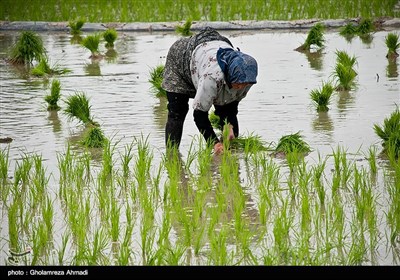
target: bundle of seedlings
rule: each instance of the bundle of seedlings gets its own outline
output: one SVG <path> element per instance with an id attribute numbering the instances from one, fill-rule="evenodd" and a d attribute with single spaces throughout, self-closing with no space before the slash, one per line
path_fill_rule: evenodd
<path id="1" fill-rule="evenodd" d="M 50 111 L 57 111 L 61 109 L 61 108 L 58 104 L 59 98 L 60 100 L 61 92 L 60 94 L 61 89 L 61 85 L 59 80 L 55 79 L 52 82 L 50 94 L 45 96 L 45 100 L 48 104 L 47 110 Z"/>
<path id="2" fill-rule="evenodd" d="M 194 33 L 190 30 L 192 23 L 192 21 L 191 20 L 187 20 L 183 25 L 178 25 L 175 30 L 177 33 L 183 36 L 190 36 Z"/>
<path id="3" fill-rule="evenodd" d="M 338 50 L 337 49 L 335 53 L 336 55 L 336 60 L 337 64 L 341 64 L 351 69 L 355 72 L 355 75 L 359 75 L 358 74 L 355 70 L 355 66 L 357 65 L 357 58 L 354 56 L 350 56 L 347 52 Z"/>
<path id="4" fill-rule="evenodd" d="M 397 49 L 400 48 L 399 35 L 395 33 L 391 32 L 385 37 L 385 43 L 388 49 L 388 51 L 386 57 L 387 58 L 391 60 L 396 60 L 399 55 L 397 52 Z"/>
<path id="5" fill-rule="evenodd" d="M 314 45 L 318 47 L 320 49 L 324 47 L 324 43 L 325 41 L 324 36 L 324 32 L 325 26 L 321 23 L 316 23 L 310 30 L 305 41 L 302 45 L 295 49 L 296 51 L 303 52 L 310 51 L 311 47 Z"/>
<path id="6" fill-rule="evenodd" d="M 222 128 L 219 121 L 219 117 L 214 114 L 215 117 L 218 118 L 218 124 L 213 124 L 221 130 L 220 141 L 224 143 L 225 148 L 236 150 L 242 150 L 246 152 L 257 153 L 255 152 L 271 150 L 265 141 L 262 140 L 261 137 L 252 133 L 246 136 L 244 135 L 238 135 L 238 137 L 231 138 L 231 127 L 225 122 Z"/>
<path id="7" fill-rule="evenodd" d="M 110 28 L 103 32 L 102 36 L 106 43 L 105 46 L 107 49 L 112 48 L 114 48 L 114 44 L 118 36 L 118 34 L 116 30 L 112 28 Z"/>
<path id="8" fill-rule="evenodd" d="M 40 59 L 38 64 L 32 69 L 31 68 L 31 73 L 33 76 L 42 77 L 46 75 L 59 75 L 71 72 L 72 71 L 66 68 L 61 68 L 57 65 L 56 64 L 51 67 L 46 56 L 42 56 Z"/>
<path id="9" fill-rule="evenodd" d="M 86 126 L 87 130 L 81 142 L 84 146 L 91 148 L 103 148 L 107 142 L 107 138 L 105 136 L 98 123 L 94 121 L 91 115 L 91 107 L 89 104 L 89 100 L 84 92 L 80 92 L 76 91 L 74 95 L 69 96 L 66 100 L 67 107 L 64 111 L 69 119 L 76 119 L 81 122 Z"/>
<path id="10" fill-rule="evenodd" d="M 32 31 L 22 31 L 18 39 L 11 49 L 11 58 L 7 61 L 13 64 L 28 65 L 32 65 L 34 60 L 39 61 L 46 54 L 46 50 L 44 46 L 43 42 L 40 36 L 36 33 Z"/>
<path id="11" fill-rule="evenodd" d="M 163 75 L 165 66 L 163 65 L 159 65 L 150 69 L 150 77 L 148 81 L 150 82 L 151 86 L 151 91 L 158 97 L 166 97 L 166 92 L 162 87 Z"/>
<path id="12" fill-rule="evenodd" d="M 90 126 L 86 132 L 85 133 L 81 142 L 82 145 L 89 148 L 104 148 L 108 142 L 108 140 L 105 136 L 101 128 L 97 126 Z"/>
<path id="13" fill-rule="evenodd" d="M 331 98 L 334 90 L 334 86 L 329 82 L 325 83 L 323 82 L 321 88 L 312 90 L 310 94 L 311 99 L 318 113 L 319 112 L 325 112 L 329 110 L 328 104 L 329 106 Z"/>
<path id="14" fill-rule="evenodd" d="M 354 68 L 357 62 L 356 58 L 349 55 L 344 51 L 336 51 L 336 63 L 334 71 L 332 75 L 336 80 L 337 84 L 336 86 L 336 90 L 341 91 L 348 91 L 352 89 L 355 85 L 355 79 L 358 75 Z"/>
<path id="15" fill-rule="evenodd" d="M 370 35 L 375 29 L 374 24 L 371 19 L 365 18 L 363 18 L 359 20 L 361 21 L 355 23 L 351 22 L 348 23 L 344 26 L 340 28 L 339 33 L 340 35 L 344 36 L 347 40 L 351 40 L 354 36 L 358 36 L 363 40 L 369 39 Z"/>
<path id="16" fill-rule="evenodd" d="M 99 33 L 94 33 L 94 34 L 86 36 L 85 39 L 84 37 L 80 43 L 81 45 L 82 46 L 87 49 L 91 52 L 91 54 L 89 58 L 94 59 L 102 59 L 103 57 L 104 56 L 100 53 L 99 46 L 101 38 L 101 34 Z"/>
<path id="17" fill-rule="evenodd" d="M 73 35 L 78 35 L 82 33 L 81 29 L 83 26 L 85 22 L 84 20 L 78 20 L 76 21 L 69 21 L 68 27 L 69 25 L 70 29 L 70 33 Z"/>
<path id="18" fill-rule="evenodd" d="M 274 150 L 275 155 L 282 155 L 286 156 L 291 153 L 296 153 L 305 155 L 312 151 L 311 150 L 310 146 L 302 139 L 302 137 L 299 130 L 297 133 L 286 135 L 281 137 L 276 146 Z"/>
<path id="19" fill-rule="evenodd" d="M 382 126 L 378 125 L 379 124 L 374 124 L 374 130 L 377 135 L 382 139 L 383 153 L 387 155 L 389 158 L 392 157 L 396 159 L 400 158 L 400 111 L 398 105 L 393 113 L 392 112 L 389 118 L 385 118 Z"/>
<path id="20" fill-rule="evenodd" d="M 75 119 L 76 119 L 81 122 L 85 125 L 87 126 L 89 125 L 98 126 L 97 122 L 93 121 L 91 114 L 91 107 L 89 104 L 89 100 L 85 93 L 84 92 L 74 91 L 76 92 L 72 95 L 67 97 L 66 101 L 65 102 L 67 106 L 65 110 L 64 111 L 67 116 L 70 120 Z"/>
<path id="21" fill-rule="evenodd" d="M 273 150 L 268 143 L 261 139 L 261 136 L 252 134 L 251 132 L 248 136 L 243 135 L 239 135 L 238 137 L 231 140 L 231 147 L 234 149 L 238 149 L 250 152 L 269 151 Z"/>

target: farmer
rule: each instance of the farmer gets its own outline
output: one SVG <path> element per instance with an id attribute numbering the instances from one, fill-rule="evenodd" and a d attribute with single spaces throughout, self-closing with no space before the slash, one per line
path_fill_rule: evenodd
<path id="1" fill-rule="evenodd" d="M 235 49 L 229 39 L 221 35 L 214 29 L 207 27 L 194 36 L 180 38 L 169 49 L 164 70 L 162 87 L 166 90 L 168 102 L 168 117 L 165 129 L 165 139 L 167 147 L 179 147 L 182 136 L 184 122 L 189 108 L 189 98 L 193 98 L 193 115 L 196 126 L 207 142 L 214 145 L 214 153 L 219 154 L 223 152 L 223 145 L 216 135 L 209 119 L 208 112 L 213 104 L 215 109 L 214 113 L 219 117 L 219 126 L 223 129 L 225 124 L 229 126 L 229 139 L 233 139 L 239 135 L 239 128 L 237 116 L 239 103 L 246 95 L 252 85 L 256 83 L 257 71 L 257 63 L 254 58 Z"/>

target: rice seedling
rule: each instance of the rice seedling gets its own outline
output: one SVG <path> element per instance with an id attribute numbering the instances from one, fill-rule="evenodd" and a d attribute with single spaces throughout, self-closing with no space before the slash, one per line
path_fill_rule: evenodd
<path id="1" fill-rule="evenodd" d="M 206 2 L 201 1 L 194 5 L 192 1 L 182 0 L 177 0 L 172 3 L 164 0 L 155 0 L 141 3 L 141 5 L 123 0 L 118 0 L 114 2 L 105 4 L 95 0 L 88 0 L 84 2 L 64 2 L 59 5 L 49 5 L 45 7 L 39 3 L 34 2 L 27 5 L 23 2 L 15 2 L 11 0 L 2 0 L 1 4 L 5 4 L 0 11 L 4 11 L 1 15 L 3 20 L 12 21 L 43 21 L 64 22 L 72 18 L 81 18 L 91 22 L 141 22 L 148 22 L 179 21 L 183 18 L 190 18 L 194 20 L 215 21 L 248 20 L 280 20 L 317 19 L 338 19 L 360 17 L 399 17 L 400 12 L 396 7 L 397 0 L 386 1 L 370 0 L 367 5 L 351 0 L 333 0 L 328 3 L 300 0 L 296 2 L 280 0 L 271 2 L 247 1 L 237 1 L 233 7 L 229 1 Z"/>
<path id="2" fill-rule="evenodd" d="M 357 27 L 357 34 L 360 36 L 367 35 L 374 31 L 374 25 L 371 19 L 367 18 L 362 18 L 359 23 Z"/>
<path id="3" fill-rule="evenodd" d="M 183 25 L 177 25 L 175 31 L 179 34 L 183 36 L 190 36 L 194 33 L 190 30 L 192 23 L 192 21 L 191 20 L 187 20 Z"/>
<path id="4" fill-rule="evenodd" d="M 306 38 L 305 42 L 302 45 L 295 49 L 297 51 L 303 52 L 305 51 L 309 51 L 313 45 L 317 46 L 319 48 L 323 48 L 324 46 L 325 41 L 324 36 L 324 32 L 325 26 L 321 23 L 316 23 L 309 31 Z"/>
<path id="5" fill-rule="evenodd" d="M 81 142 L 82 145 L 89 148 L 101 148 L 105 147 L 108 142 L 108 140 L 101 128 L 97 126 L 93 126 L 89 128 L 89 129 L 85 134 Z"/>
<path id="6" fill-rule="evenodd" d="M 355 81 L 354 81 L 357 75 L 355 71 L 351 68 L 347 66 L 340 63 L 337 63 L 335 67 L 334 71 L 332 75 L 336 80 L 336 90 L 341 91 L 348 91 L 352 89 L 355 85 Z"/>
<path id="7" fill-rule="evenodd" d="M 399 107 L 400 106 L 396 105 L 396 109 L 393 111 L 389 117 L 384 119 L 384 123 L 382 125 L 374 124 L 373 128 L 375 132 L 382 140 L 383 151 L 382 152 L 389 156 L 389 152 L 390 150 L 396 159 L 400 157 L 400 112 Z"/>
<path id="8" fill-rule="evenodd" d="M 82 40 L 80 44 L 91 52 L 90 58 L 95 59 L 100 59 L 104 56 L 100 53 L 99 46 L 101 38 L 101 34 L 99 33 L 93 33 L 95 34 L 88 35 L 84 38 Z"/>
<path id="9" fill-rule="evenodd" d="M 278 177 L 281 169 L 274 159 L 263 153 L 258 154 L 259 158 L 252 157 L 254 165 L 250 169 L 237 171 L 242 160 L 228 150 L 214 161 L 210 156 L 211 150 L 200 141 L 196 166 L 183 163 L 178 152 L 169 154 L 161 166 L 168 172 L 165 181 L 153 178 L 149 146 L 139 139 L 137 145 L 142 145 L 133 155 L 136 160 L 134 167 L 136 179 L 130 187 L 138 190 L 137 196 L 124 196 L 125 192 L 115 182 L 118 176 L 111 176 L 106 186 L 95 187 L 93 180 L 81 186 L 82 169 L 87 164 L 81 157 L 67 150 L 61 157 L 68 158 L 59 166 L 60 176 L 68 176 L 68 183 L 59 186 L 64 190 L 55 199 L 61 199 L 62 211 L 54 211 L 48 194 L 24 196 L 22 177 L 26 177 L 27 189 L 47 190 L 47 182 L 42 180 L 44 168 L 41 157 L 27 158 L 21 163 L 17 186 L 7 210 L 13 223 L 9 225 L 7 242 L 15 244 L 14 251 L 19 252 L 26 250 L 23 233 L 28 231 L 36 256 L 25 261 L 30 264 L 47 265 L 57 261 L 60 265 L 225 265 L 257 265 L 261 263 L 273 265 L 311 265 L 376 264 L 373 255 L 386 237 L 394 247 L 400 230 L 399 200 L 400 162 L 393 166 L 385 182 L 388 193 L 381 193 L 389 201 L 386 217 L 387 226 L 382 230 L 376 219 L 382 215 L 380 192 L 369 178 L 367 170 L 343 162 L 345 151 L 338 147 L 337 158 L 338 169 L 352 170 L 346 190 L 339 189 L 342 171 L 338 179 L 324 180 L 327 158 L 321 158 L 315 166 L 309 166 L 305 160 L 298 161 L 296 176 L 297 181 L 292 181 L 292 190 L 288 190 L 288 179 Z M 109 146 L 103 168 L 108 171 L 95 171 L 100 186 L 102 173 L 110 174 L 118 163 L 112 161 L 112 154 L 116 151 Z M 252 212 L 254 205 L 248 198 L 249 187 L 255 185 L 259 212 Z M 60 237 L 56 250 L 56 255 L 52 256 L 52 238 Z M 160 184 L 164 191 L 162 196 L 153 190 L 154 184 Z M 121 244 L 110 243 L 113 239 L 117 241 L 121 229 L 124 236 Z M 32 183 L 35 178 L 46 187 L 42 188 Z M 97 197 L 93 200 L 92 193 L 103 197 L 104 203 Z M 327 195 L 331 189 L 332 196 Z M 145 186 L 138 188 L 139 183 Z"/>
<path id="10" fill-rule="evenodd" d="M 148 81 L 151 83 L 151 88 L 152 92 L 157 96 L 155 97 L 166 97 L 166 92 L 162 87 L 163 76 L 164 70 L 165 65 L 159 65 L 155 67 L 150 69 L 150 76 Z"/>
<path id="11" fill-rule="evenodd" d="M 267 141 L 262 140 L 260 136 L 253 133 L 251 133 L 247 135 L 240 135 L 236 138 L 232 139 L 230 144 L 232 149 L 239 149 L 243 150 L 246 154 L 251 153 L 256 153 L 262 151 L 270 151 L 274 149 L 272 147 L 271 149 L 271 144 L 266 142 Z"/>
<path id="12" fill-rule="evenodd" d="M 354 56 L 350 56 L 347 52 L 343 51 L 336 50 L 335 55 L 336 53 L 336 63 L 341 64 L 354 70 L 355 65 L 356 67 L 357 62 L 357 58 Z M 357 73 L 356 74 L 357 76 Z"/>
<path id="13" fill-rule="evenodd" d="M 311 152 L 311 148 L 309 146 L 302 138 L 302 137 L 299 130 L 297 133 L 287 135 L 283 136 L 279 139 L 278 143 L 274 149 L 275 154 L 282 154 L 286 155 L 293 152 L 297 152 L 302 154 L 306 154 L 310 152 Z"/>
<path id="14" fill-rule="evenodd" d="M 113 48 L 114 46 L 114 44 L 118 36 L 118 34 L 116 30 L 112 28 L 110 28 L 105 31 L 104 31 L 102 35 L 104 40 L 106 41 L 105 47 L 108 49 Z"/>
<path id="15" fill-rule="evenodd" d="M 0 151 L 0 180 L 1 184 L 0 185 L 5 188 L 8 179 L 9 161 L 9 151 L 10 147 L 8 146 L 7 148 L 3 150 L 2 148 Z"/>
<path id="16" fill-rule="evenodd" d="M 100 228 L 95 230 L 93 241 L 89 246 L 89 248 L 87 248 L 88 252 L 86 252 L 87 264 L 90 265 L 103 265 L 108 263 L 108 262 L 105 251 L 106 251 L 109 241 L 109 239 L 104 229 Z"/>
<path id="17" fill-rule="evenodd" d="M 34 31 L 22 31 L 19 36 L 17 42 L 12 46 L 11 53 L 11 57 L 8 61 L 14 64 L 32 65 L 34 60 L 39 61 L 42 57 L 46 55 L 46 50 L 44 46 L 42 38 Z"/>
<path id="18" fill-rule="evenodd" d="M 368 155 L 367 157 L 370 168 L 370 170 L 372 174 L 376 174 L 377 172 L 377 167 L 376 156 L 377 148 L 374 146 L 370 146 L 368 150 Z"/>
<path id="19" fill-rule="evenodd" d="M 322 181 L 326 164 L 327 159 L 324 160 L 318 162 L 320 162 L 320 163 L 312 167 L 311 171 L 312 173 L 313 181 L 313 185 L 316 190 L 316 192 L 318 196 L 319 201 L 321 205 L 325 205 L 326 191 L 324 185 Z"/>
<path id="20" fill-rule="evenodd" d="M 85 23 L 85 21 L 81 19 L 74 21 L 73 20 L 69 21 L 68 25 L 70 28 L 70 33 L 73 35 L 78 35 L 82 33 L 81 29 Z"/>
<path id="21" fill-rule="evenodd" d="M 344 26 L 340 28 L 339 33 L 339 34 L 348 38 L 350 38 L 357 34 L 357 25 L 350 22 Z"/>
<path id="22" fill-rule="evenodd" d="M 89 105 L 89 99 L 84 92 L 75 91 L 73 95 L 68 96 L 65 102 L 67 106 L 64 110 L 64 112 L 70 120 L 75 119 L 81 122 L 85 125 L 90 126 L 88 125 L 99 126 L 92 118 L 91 113 L 91 105 Z"/>
<path id="23" fill-rule="evenodd" d="M 221 130 L 220 122 L 220 118 L 219 116 L 215 114 L 215 111 L 211 111 L 209 114 L 209 119 L 213 128 Z"/>
<path id="24" fill-rule="evenodd" d="M 46 75 L 58 75 L 68 73 L 72 71 L 66 68 L 61 68 L 56 65 L 50 66 L 49 61 L 48 63 L 48 58 L 44 56 L 42 56 L 39 61 L 39 62 L 35 67 L 31 69 L 31 74 L 34 76 L 42 77 Z"/>
<path id="25" fill-rule="evenodd" d="M 397 49 L 400 48 L 399 34 L 393 32 L 389 32 L 385 38 L 385 43 L 388 49 L 388 51 L 386 57 L 387 58 L 393 60 L 394 60 L 400 55 L 397 53 Z"/>
<path id="26" fill-rule="evenodd" d="M 324 83 L 324 81 L 319 89 L 313 89 L 310 94 L 311 99 L 318 113 L 319 112 L 325 112 L 329 110 L 328 104 L 329 106 L 334 89 L 334 86 L 329 82 Z"/>
<path id="27" fill-rule="evenodd" d="M 48 104 L 47 110 L 50 111 L 56 110 L 55 111 L 62 109 L 61 108 L 58 104 L 59 98 L 60 100 L 61 95 L 60 90 L 61 92 L 61 85 L 59 80 L 58 79 L 54 79 L 52 82 L 51 86 L 51 90 L 50 94 L 45 96 L 45 100 Z"/>

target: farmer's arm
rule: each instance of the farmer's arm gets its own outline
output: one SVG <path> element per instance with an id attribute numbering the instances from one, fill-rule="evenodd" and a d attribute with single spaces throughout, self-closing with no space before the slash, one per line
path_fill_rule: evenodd
<path id="1" fill-rule="evenodd" d="M 195 123 L 197 127 L 205 139 L 206 141 L 218 146 L 219 141 L 209 119 L 208 113 L 213 103 L 213 101 L 217 94 L 217 90 L 215 80 L 208 78 L 205 79 L 200 79 L 198 85 L 196 95 L 193 101 L 193 107 L 194 111 L 193 114 Z"/>
<path id="2" fill-rule="evenodd" d="M 239 126 L 237 117 L 238 111 L 238 107 L 239 101 L 235 101 L 225 105 L 214 105 L 215 109 L 215 113 L 219 118 L 219 125 L 223 130 L 224 124 L 229 124 L 231 129 L 229 137 L 230 139 L 238 137 L 239 133 Z"/>

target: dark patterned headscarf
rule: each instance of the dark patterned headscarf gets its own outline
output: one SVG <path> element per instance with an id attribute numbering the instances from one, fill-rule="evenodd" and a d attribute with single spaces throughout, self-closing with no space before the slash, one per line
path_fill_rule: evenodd
<path id="1" fill-rule="evenodd" d="M 258 82 L 256 80 L 258 68 L 257 63 L 255 59 L 249 55 L 243 53 L 230 48 L 220 48 L 217 52 L 217 59 L 218 63 L 222 70 L 225 76 L 225 80 L 229 87 L 234 83 L 247 83 L 254 84 Z"/>

